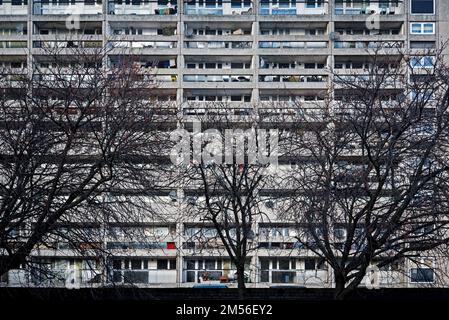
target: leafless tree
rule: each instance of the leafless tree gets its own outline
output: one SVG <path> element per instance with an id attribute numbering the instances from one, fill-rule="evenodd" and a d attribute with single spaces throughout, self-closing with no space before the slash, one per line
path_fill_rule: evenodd
<path id="1" fill-rule="evenodd" d="M 191 156 L 180 171 L 182 178 L 185 179 L 184 191 L 189 200 L 194 198 L 194 203 L 186 208 L 186 215 L 192 217 L 193 221 L 201 222 L 206 226 L 212 226 L 215 231 L 212 237 L 209 233 L 209 242 L 213 239 L 218 240 L 225 250 L 236 269 L 238 287 L 243 292 L 245 285 L 245 273 L 250 257 L 250 251 L 257 249 L 255 223 L 263 213 L 260 206 L 264 198 L 264 189 L 269 187 L 271 171 L 271 165 L 268 158 L 276 152 L 275 145 L 274 132 L 259 131 L 262 127 L 260 123 L 250 117 L 230 115 L 229 106 L 225 102 L 208 105 L 205 114 L 195 117 L 193 124 L 192 138 L 186 142 L 184 151 L 188 151 Z M 251 159 L 251 152 L 257 150 L 263 152 Z M 201 123 L 201 130 L 195 130 L 195 125 Z M 179 137 L 187 137 L 182 132 Z M 268 148 L 260 148 L 265 143 Z"/>
<path id="2" fill-rule="evenodd" d="M 292 128 L 291 143 L 291 155 L 297 158 L 295 169 L 287 183 L 294 192 L 286 201 L 286 209 L 297 225 L 298 231 L 297 239 L 307 249 L 326 261 L 333 270 L 337 298 L 343 298 L 362 283 L 368 267 L 372 265 L 383 268 L 408 260 L 417 262 L 420 257 L 431 256 L 438 249 L 446 245 L 449 239 L 448 200 L 448 170 L 447 159 L 449 124 L 448 110 L 449 104 L 449 69 L 443 62 L 441 52 L 421 52 L 414 55 L 406 55 L 399 50 L 392 55 L 383 55 L 383 47 L 367 55 L 366 65 L 363 70 L 344 75 L 336 70 L 332 72 L 334 81 L 321 113 L 311 114 L 306 103 L 296 103 L 301 120 Z"/>
<path id="3" fill-rule="evenodd" d="M 167 132 L 173 124 L 173 109 L 152 99 L 156 85 L 151 70 L 144 71 L 135 65 L 136 56 L 122 56 L 121 65 L 109 66 L 107 59 L 108 49 L 94 46 L 87 48 L 70 45 L 63 47 L 41 47 L 45 52 L 41 61 L 34 61 L 21 76 L 10 77 L 10 72 L 2 72 L 0 104 L 0 246 L 2 256 L 0 260 L 0 274 L 28 263 L 33 249 L 40 245 L 53 248 L 55 241 L 65 241 L 73 244 L 73 248 L 84 252 L 102 248 L 100 244 L 104 236 L 99 226 L 112 221 L 136 221 L 151 213 L 145 203 L 136 200 L 139 195 L 147 196 L 165 184 L 163 169 L 165 165 L 164 155 L 170 147 Z M 138 209 L 146 209 L 145 213 L 136 214 Z M 112 211 L 113 206 L 122 208 Z M 90 230 L 95 230 L 95 237 Z"/>

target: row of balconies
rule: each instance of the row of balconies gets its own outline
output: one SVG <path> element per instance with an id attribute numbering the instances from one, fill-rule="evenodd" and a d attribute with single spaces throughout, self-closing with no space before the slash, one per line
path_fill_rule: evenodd
<path id="1" fill-rule="evenodd" d="M 204 54 L 204 49 L 211 50 L 219 50 L 226 49 L 228 55 L 252 54 L 253 46 L 253 42 L 249 41 L 185 41 L 184 46 L 185 50 L 184 54 Z M 320 52 L 325 55 L 330 53 L 321 49 L 329 49 L 329 42 L 325 41 L 258 41 L 258 49 L 267 53 L 280 54 L 286 53 L 291 56 L 292 52 L 302 48 L 304 54 L 310 51 Z M 127 53 L 122 50 L 142 50 L 149 51 L 148 54 L 152 51 L 159 51 L 163 50 L 164 54 L 178 55 L 178 50 L 169 50 L 178 48 L 178 41 L 169 41 L 170 37 L 156 36 L 167 41 L 112 41 L 108 42 L 108 46 L 114 50 L 111 54 Z M 385 53 L 391 54 L 396 49 L 403 48 L 404 41 L 339 41 L 333 43 L 334 49 L 347 49 L 352 49 L 360 51 L 371 49 L 376 49 L 391 50 Z M 33 48 L 66 48 L 70 49 L 77 48 L 101 48 L 104 42 L 96 40 L 71 40 L 65 41 L 47 40 L 45 41 L 33 41 Z M 5 49 L 10 49 L 27 48 L 27 41 L 0 41 L 0 48 Z M 8 51 L 2 50 L 3 55 Z M 66 54 L 71 54 L 69 49 Z"/>
<path id="2" fill-rule="evenodd" d="M 108 276 L 104 278 L 105 270 L 98 268 L 89 268 L 81 267 L 77 262 L 64 268 L 52 268 L 47 271 L 43 270 L 39 273 L 31 273 L 25 269 L 11 270 L 8 275 L 2 278 L 2 284 L 10 286 L 40 286 L 63 287 L 94 287 L 105 284 L 105 282 L 120 286 L 122 284 L 132 284 L 141 286 L 150 285 L 178 285 L 178 269 L 141 269 L 113 269 Z M 294 284 L 309 287 L 332 287 L 332 277 L 327 268 L 319 269 L 311 269 L 311 263 L 307 262 L 307 268 L 263 269 L 259 266 L 252 266 L 247 270 L 245 280 L 250 287 L 252 283 L 265 284 Z M 201 268 L 189 269 L 186 264 L 182 269 L 182 282 L 186 285 L 201 282 L 211 284 L 224 282 L 233 287 L 236 279 L 236 270 L 226 261 L 226 266 L 210 268 Z M 431 284 L 435 281 L 434 270 L 430 268 L 420 269 L 420 274 L 416 276 L 417 268 L 411 268 L 408 275 L 406 270 L 381 270 L 376 276 L 380 286 L 390 287 L 395 286 L 411 286 L 422 283 Z M 214 256 L 207 260 L 210 265 L 209 260 L 214 261 Z M 364 278 L 362 285 L 366 282 Z M 426 276 L 423 276 L 424 271 Z"/>
<path id="3" fill-rule="evenodd" d="M 174 15 L 178 14 L 177 0 L 115 0 L 107 2 L 106 10 L 109 15 Z M 184 4 L 184 15 L 210 15 L 214 16 L 233 15 L 254 15 L 253 1 L 249 0 L 186 0 Z M 103 13 L 103 5 L 101 0 L 34 0 L 32 8 L 35 15 L 44 15 L 49 14 L 60 15 L 75 14 L 94 15 Z M 319 1 L 273 0 L 260 0 L 258 14 L 263 15 L 324 15 L 328 13 L 328 1 Z M 398 1 L 385 1 L 368 4 L 352 4 L 351 2 L 335 3 L 334 15 L 368 15 L 377 14 L 385 16 L 404 14 L 404 5 Z M 3 1 L 0 5 L 0 15 L 26 15 L 28 11 L 27 4 L 21 0 L 14 0 L 7 2 Z"/>
<path id="4" fill-rule="evenodd" d="M 369 32 L 363 32 L 368 29 L 337 29 L 329 35 L 324 31 L 320 34 L 310 34 L 317 29 L 292 28 L 286 29 L 272 28 L 274 29 L 265 29 L 264 32 L 259 33 L 259 41 L 276 41 L 289 40 L 310 41 L 349 40 L 371 40 L 379 39 L 380 35 L 387 39 L 405 40 L 400 29 L 383 29 L 375 33 Z M 164 38 L 172 36 L 176 40 L 177 31 L 175 26 L 162 26 L 159 28 L 155 27 L 141 28 L 113 28 L 108 37 L 111 40 L 121 40 L 125 39 L 137 41 L 152 38 Z M 198 41 L 217 40 L 249 40 L 253 38 L 252 30 L 239 28 L 229 29 L 213 29 L 203 30 L 193 29 L 187 24 L 184 38 Z M 60 25 L 54 25 L 54 27 L 36 27 L 33 33 L 33 38 L 40 39 L 46 38 L 51 39 L 60 39 L 81 40 L 85 38 L 101 38 L 102 33 L 101 26 L 92 25 L 91 29 L 84 29 L 77 32 L 71 32 Z M 26 39 L 27 31 L 25 26 L 20 23 L 0 28 L 0 37 L 17 39 L 22 38 Z"/>

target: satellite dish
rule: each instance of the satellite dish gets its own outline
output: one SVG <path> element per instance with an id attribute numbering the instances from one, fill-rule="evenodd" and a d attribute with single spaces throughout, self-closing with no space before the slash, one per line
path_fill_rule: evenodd
<path id="1" fill-rule="evenodd" d="M 331 41 L 335 41 L 340 39 L 340 33 L 336 32 L 330 32 L 329 34 L 329 38 Z"/>
<path id="2" fill-rule="evenodd" d="M 189 196 L 187 199 L 187 203 L 190 205 L 196 205 L 197 199 L 197 198 L 193 196 Z"/>
<path id="3" fill-rule="evenodd" d="M 176 201 L 177 201 L 177 192 L 175 191 L 171 191 L 169 194 L 169 196 L 172 200 L 173 202 Z"/>
<path id="4" fill-rule="evenodd" d="M 269 200 L 265 202 L 265 206 L 268 208 L 273 209 L 275 205 L 274 201 L 270 200 Z"/>
<path id="5" fill-rule="evenodd" d="M 185 36 L 188 37 L 192 37 L 193 35 L 193 29 L 191 28 L 187 28 L 185 31 Z"/>

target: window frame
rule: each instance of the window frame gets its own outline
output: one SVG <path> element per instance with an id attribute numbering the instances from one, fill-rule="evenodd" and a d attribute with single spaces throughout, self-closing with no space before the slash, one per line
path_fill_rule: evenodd
<path id="1" fill-rule="evenodd" d="M 435 35 L 435 22 L 410 22 L 410 34 L 417 35 Z M 432 33 L 428 33 L 424 32 L 425 28 L 423 27 L 428 24 L 431 25 L 432 25 Z M 420 25 L 420 32 L 413 32 L 413 25 Z"/>
<path id="2" fill-rule="evenodd" d="M 410 283 L 415 284 L 426 284 L 435 283 L 436 279 L 435 278 L 435 269 L 427 266 L 422 267 L 418 267 L 417 265 L 417 267 L 409 269 L 410 275 Z M 412 270 L 421 270 L 419 269 L 430 270 L 432 271 L 432 281 L 413 281 L 412 274 Z"/>

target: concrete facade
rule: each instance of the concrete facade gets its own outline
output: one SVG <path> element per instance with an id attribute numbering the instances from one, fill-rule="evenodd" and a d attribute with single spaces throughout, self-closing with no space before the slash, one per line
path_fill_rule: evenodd
<path id="1" fill-rule="evenodd" d="M 202 112 L 208 102 L 226 103 L 236 117 L 250 117 L 255 113 L 262 114 L 261 106 L 298 99 L 318 105 L 322 95 L 334 84 L 330 69 L 343 74 L 362 70 L 369 49 L 381 44 L 394 43 L 411 52 L 425 48 L 439 48 L 442 42 L 449 39 L 449 1 L 435 0 L 434 14 L 412 14 L 411 0 L 366 1 L 230 0 L 147 1 L 143 0 L 34 0 L 14 0 L 10 2 L 4 0 L 0 5 L 0 64 L 21 70 L 28 64 L 49 64 L 41 47 L 58 45 L 109 47 L 108 63 L 116 64 L 123 53 L 136 55 L 142 68 L 155 66 L 158 99 L 176 102 L 177 111 L 186 119 Z M 130 245 L 128 241 L 106 239 L 104 245 L 116 253 L 106 277 L 99 264 L 95 268 L 61 246 L 58 250 L 38 249 L 35 254 L 52 260 L 53 266 L 64 278 L 68 269 L 83 286 L 97 286 L 115 279 L 120 283 L 122 278 L 134 279 L 139 286 L 191 286 L 207 273 L 206 282 L 218 282 L 222 275 L 232 279 L 234 269 L 223 248 L 206 247 L 189 239 L 197 223 L 174 219 L 169 223 L 148 222 L 150 245 L 144 246 Z M 305 249 L 295 248 L 293 227 L 281 221 L 257 225 L 260 248 L 251 254 L 248 276 L 251 286 L 262 287 L 280 283 L 317 287 L 332 287 L 333 283 L 329 267 L 323 264 Z M 430 285 L 413 282 L 401 272 L 393 268 L 381 271 L 381 286 L 405 286 Z M 13 270 L 3 280 L 6 285 L 35 285 L 27 270 Z M 174 201 L 168 212 L 182 212 L 184 204 Z M 66 27 L 75 25 L 79 19 L 82 28 L 74 33 Z M 45 285 L 63 286 L 65 281 L 57 280 Z M 395 52 L 384 50 L 386 56 Z M 172 202 L 168 195 L 164 201 Z M 103 276 L 95 280 L 97 273 Z"/>

